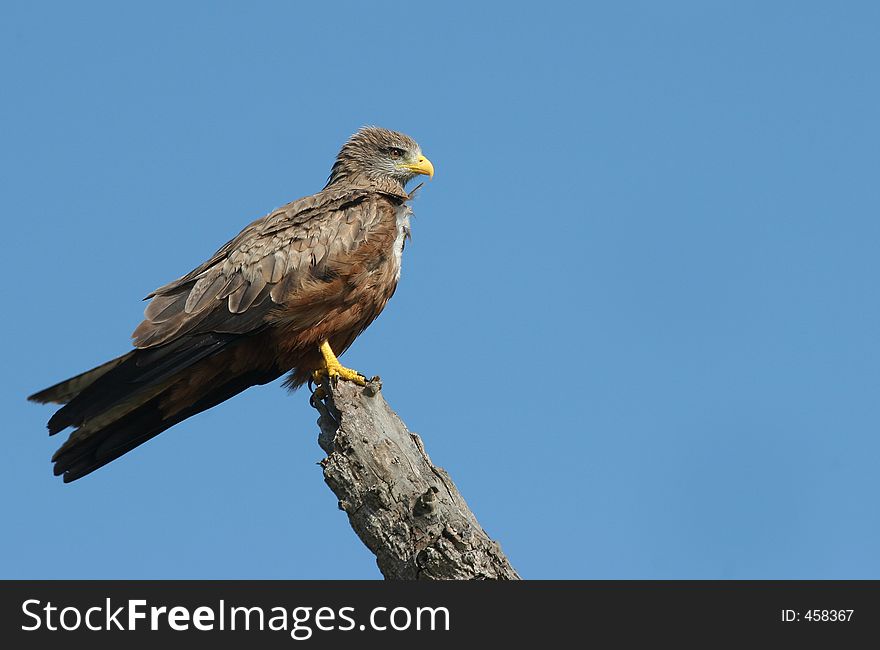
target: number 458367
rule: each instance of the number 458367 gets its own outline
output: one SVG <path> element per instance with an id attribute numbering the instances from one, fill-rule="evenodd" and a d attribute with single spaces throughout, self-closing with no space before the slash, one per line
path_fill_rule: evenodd
<path id="1" fill-rule="evenodd" d="M 822 622 L 849 621 L 853 615 L 854 609 L 840 610 L 826 610 L 814 609 L 805 611 L 803 616 L 804 620 L 816 622 Z"/>

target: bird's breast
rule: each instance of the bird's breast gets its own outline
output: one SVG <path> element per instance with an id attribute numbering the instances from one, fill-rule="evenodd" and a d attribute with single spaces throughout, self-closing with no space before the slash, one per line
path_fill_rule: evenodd
<path id="1" fill-rule="evenodd" d="M 402 263 L 402 255 L 406 240 L 410 237 L 410 219 L 412 215 L 412 209 L 409 204 L 405 203 L 395 208 L 396 234 L 392 247 L 394 270 L 394 278 L 396 283 L 399 280 Z"/>

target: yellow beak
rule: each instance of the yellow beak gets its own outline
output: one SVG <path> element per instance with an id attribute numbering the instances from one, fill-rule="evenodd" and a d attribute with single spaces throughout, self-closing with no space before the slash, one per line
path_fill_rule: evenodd
<path id="1" fill-rule="evenodd" d="M 405 168 L 417 174 L 421 174 L 428 175 L 431 179 L 434 174 L 434 168 L 432 163 L 424 156 L 421 154 L 415 163 L 402 165 Z"/>

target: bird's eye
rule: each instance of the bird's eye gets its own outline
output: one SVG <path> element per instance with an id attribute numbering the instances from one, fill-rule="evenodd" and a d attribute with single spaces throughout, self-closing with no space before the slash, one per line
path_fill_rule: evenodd
<path id="1" fill-rule="evenodd" d="M 393 147 L 389 149 L 389 154 L 392 158 L 397 159 L 403 157 L 405 153 L 403 149 Z"/>

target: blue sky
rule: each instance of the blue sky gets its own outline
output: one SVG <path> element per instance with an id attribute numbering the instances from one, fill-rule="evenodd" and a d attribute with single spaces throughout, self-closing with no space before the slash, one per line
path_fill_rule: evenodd
<path id="1" fill-rule="evenodd" d="M 400 286 L 389 307 L 343 358 L 348 365 L 383 377 L 385 396 L 451 475 L 484 526 L 528 578 L 880 578 L 880 399 L 880 261 L 880 82 L 880 10 L 876 3 L 741 2 L 465 4 L 447 3 L 70 3 L 4 3 L 0 12 L 0 180 L 4 235 L 2 435 L 3 534 L 0 539 L 0 576 L 22 578 L 374 578 L 380 575 L 321 478 L 315 417 L 304 392 L 288 394 L 278 384 L 257 388 L 174 428 L 82 481 L 67 485 L 52 477 L 49 458 L 62 439 L 44 433 L 51 409 L 24 402 L 25 395 L 124 352 L 148 291 L 190 270 L 253 219 L 294 198 L 320 190 L 341 142 L 364 123 L 405 131 L 418 140 L 438 171 L 419 196 Z"/>

